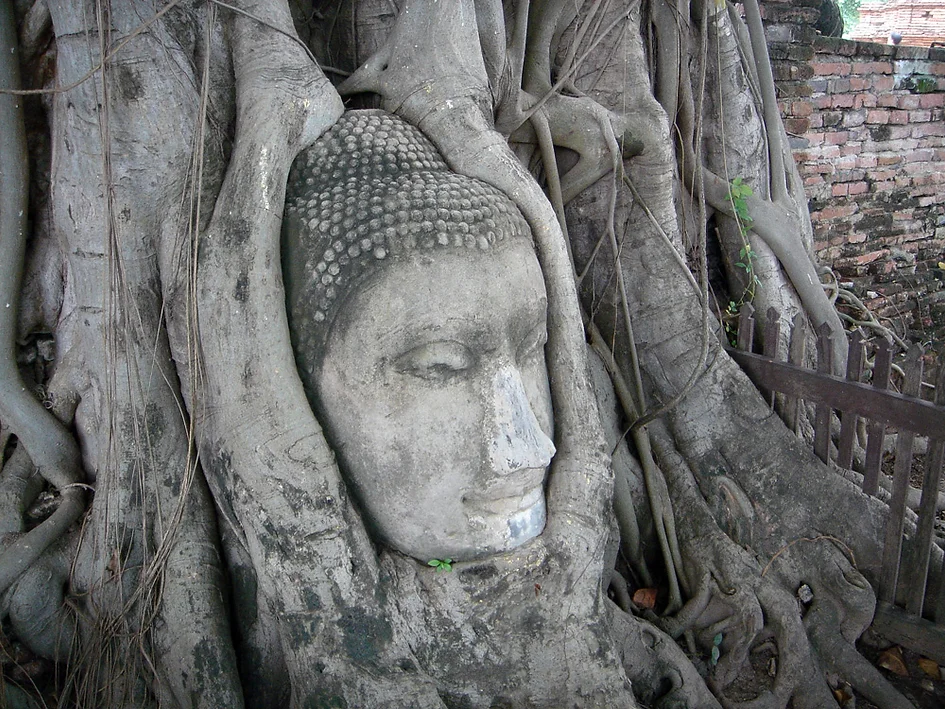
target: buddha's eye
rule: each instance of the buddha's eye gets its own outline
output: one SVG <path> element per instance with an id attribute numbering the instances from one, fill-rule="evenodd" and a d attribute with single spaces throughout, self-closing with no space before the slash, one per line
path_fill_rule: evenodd
<path id="1" fill-rule="evenodd" d="M 475 365 L 475 357 L 471 350 L 461 343 L 454 341 L 438 341 L 418 346 L 399 356 L 394 362 L 394 366 L 397 371 L 431 381 L 444 381 L 462 373 Z"/>
<path id="2" fill-rule="evenodd" d="M 546 325 L 542 323 L 531 330 L 523 339 L 518 348 L 517 355 L 518 361 L 523 361 L 533 357 L 543 352 L 543 347 L 547 340 L 547 330 Z"/>

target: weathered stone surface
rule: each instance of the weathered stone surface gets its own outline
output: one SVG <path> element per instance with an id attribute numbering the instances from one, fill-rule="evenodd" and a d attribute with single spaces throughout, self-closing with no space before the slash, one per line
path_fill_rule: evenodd
<path id="1" fill-rule="evenodd" d="M 543 279 L 526 221 L 508 197 L 482 182 L 451 172 L 432 144 L 421 133 L 401 119 L 380 111 L 350 112 L 296 160 L 288 183 L 283 246 L 283 257 L 290 326 L 301 377 L 338 456 L 349 488 L 356 496 L 377 540 L 419 560 L 468 560 L 513 549 L 541 534 L 545 524 L 544 480 L 555 449 L 552 440 L 551 401 L 543 347 L 546 337 L 546 299 Z"/>

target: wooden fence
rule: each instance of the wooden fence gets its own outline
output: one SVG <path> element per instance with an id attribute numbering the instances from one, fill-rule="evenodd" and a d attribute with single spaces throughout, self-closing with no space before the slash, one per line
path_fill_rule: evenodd
<path id="1" fill-rule="evenodd" d="M 897 435 L 883 557 L 877 592 L 879 602 L 873 628 L 884 635 L 945 665 L 945 567 L 938 588 L 927 596 L 927 582 L 945 447 L 945 362 L 940 365 L 932 402 L 921 398 L 922 388 L 931 386 L 923 381 L 923 351 L 917 344 L 906 354 L 900 392 L 891 390 L 892 354 L 890 342 L 881 337 L 870 347 L 874 354 L 871 367 L 867 367 L 865 335 L 859 329 L 850 336 L 845 377 L 834 375 L 832 336 L 826 324 L 816 333 L 817 371 L 805 368 L 807 335 L 803 315 L 794 322 L 786 362 L 778 354 L 782 318 L 774 308 L 768 310 L 761 353 L 754 353 L 754 311 L 749 303 L 740 310 L 737 331 L 737 347 L 727 349 L 773 406 L 777 396 L 777 409 L 787 425 L 797 433 L 801 401 L 815 405 L 814 452 L 826 463 L 830 457 L 841 467 L 851 470 L 859 420 L 867 425 L 862 487 L 865 493 L 876 496 L 880 485 L 884 437 L 889 426 Z M 928 438 L 913 554 L 903 554 L 903 538 L 915 440 L 918 435 Z M 831 424 L 834 410 L 840 418 L 839 439 L 832 447 Z M 896 587 L 906 590 L 899 593 L 897 606 Z M 862 381 L 868 373 L 869 384 Z"/>

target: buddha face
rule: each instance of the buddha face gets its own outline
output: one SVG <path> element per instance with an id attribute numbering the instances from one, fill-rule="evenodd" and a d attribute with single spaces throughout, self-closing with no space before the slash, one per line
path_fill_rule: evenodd
<path id="1" fill-rule="evenodd" d="M 540 534 L 545 524 L 544 480 L 553 454 L 551 402 L 544 353 L 546 334 L 546 295 L 538 262 L 527 240 L 518 239 L 500 249 L 418 251 L 383 267 L 343 303 L 327 340 L 320 369 L 315 371 L 315 386 L 321 415 L 348 482 L 376 536 L 395 549 L 423 561 L 434 559 L 470 559 L 511 549 Z"/>

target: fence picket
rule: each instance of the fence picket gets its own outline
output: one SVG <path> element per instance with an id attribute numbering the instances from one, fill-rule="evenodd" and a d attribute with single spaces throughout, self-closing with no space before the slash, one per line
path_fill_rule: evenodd
<path id="1" fill-rule="evenodd" d="M 893 480 L 892 495 L 889 504 L 889 516 L 887 517 L 883 559 L 879 588 L 879 598 L 890 603 L 894 603 L 898 583 L 906 501 L 913 456 L 915 434 L 911 431 L 899 430 L 898 435 Z M 922 348 L 916 344 L 910 349 L 906 363 L 903 394 L 915 397 L 919 396 L 922 373 Z"/>
<path id="2" fill-rule="evenodd" d="M 823 462 L 827 463 L 829 458 L 831 407 L 824 403 L 818 402 L 815 411 L 814 438 L 814 452 Z M 825 322 L 817 330 L 817 369 L 818 373 L 830 375 L 833 370 L 832 332 L 829 324 Z"/>
<path id="3" fill-rule="evenodd" d="M 881 468 L 885 427 L 881 422 L 871 421 L 867 428 L 868 434 L 863 484 L 862 488 L 867 494 L 875 496 L 878 490 L 879 473 Z M 884 338 L 880 338 L 875 355 L 871 382 L 873 387 L 884 390 L 888 388 L 891 366 L 892 351 L 890 342 Z"/>
<path id="4" fill-rule="evenodd" d="M 803 366 L 806 354 L 806 318 L 803 313 L 798 313 L 794 319 L 790 342 L 788 363 L 799 367 Z M 784 404 L 784 412 L 783 419 L 790 430 L 797 434 L 799 428 L 800 398 L 786 394 Z"/>
<path id="5" fill-rule="evenodd" d="M 936 510 L 945 452 L 945 439 L 933 439 L 929 440 L 926 456 L 916 536 L 916 553 L 912 560 L 906 579 L 909 592 L 906 607 L 912 613 L 922 616 L 924 604 Z M 945 407 L 945 366 L 940 366 L 935 388 L 934 403 Z M 938 618 L 941 611 L 936 611 Z"/>
<path id="6" fill-rule="evenodd" d="M 856 435 L 856 429 L 858 417 L 854 411 L 841 412 L 841 428 L 838 449 L 837 463 L 840 467 L 848 469 L 852 468 L 853 446 Z M 864 333 L 858 328 L 853 334 L 849 346 L 846 377 L 848 381 L 859 382 L 862 376 L 864 359 Z"/>
<path id="7" fill-rule="evenodd" d="M 754 307 L 749 303 L 745 303 L 741 308 L 739 312 L 737 338 L 737 345 L 739 350 L 747 352 L 752 352 L 753 348 L 754 328 Z"/>
<path id="8" fill-rule="evenodd" d="M 939 486 L 945 473 L 945 363 L 939 369 L 933 402 L 920 399 L 922 383 L 922 348 L 914 345 L 907 355 L 902 394 L 889 389 L 893 345 L 884 338 L 877 343 L 869 385 L 861 382 L 865 368 L 865 335 L 860 329 L 851 334 L 845 380 L 832 374 L 831 334 L 826 326 L 817 330 L 818 361 L 816 373 L 805 367 L 806 321 L 802 313 L 796 316 L 790 333 L 787 363 L 779 359 L 780 316 L 775 308 L 768 308 L 762 354 L 753 354 L 754 310 L 748 306 L 739 314 L 738 349 L 729 351 L 770 402 L 774 401 L 787 426 L 797 433 L 800 402 L 803 398 L 816 406 L 814 451 L 825 463 L 829 456 L 831 415 L 834 409 L 842 416 L 837 464 L 850 469 L 858 429 L 867 423 L 866 460 L 863 489 L 874 496 L 878 489 L 886 425 L 898 429 L 896 455 L 877 596 L 879 601 L 873 625 L 888 638 L 945 661 L 945 654 L 939 654 L 945 646 L 945 563 L 943 559 L 939 586 L 926 596 Z M 916 436 L 928 436 L 929 442 L 916 531 L 916 552 L 902 560 L 904 517 Z M 906 609 L 893 606 L 898 587 L 904 589 Z M 926 608 L 935 619 L 937 625 L 921 619 Z"/>
<path id="9" fill-rule="evenodd" d="M 774 360 L 779 360 L 779 348 L 781 317 L 779 311 L 772 305 L 767 311 L 764 332 L 764 337 L 762 354 Z M 773 408 L 775 404 L 776 392 L 772 389 L 765 387 L 762 392 L 769 406 Z"/>

